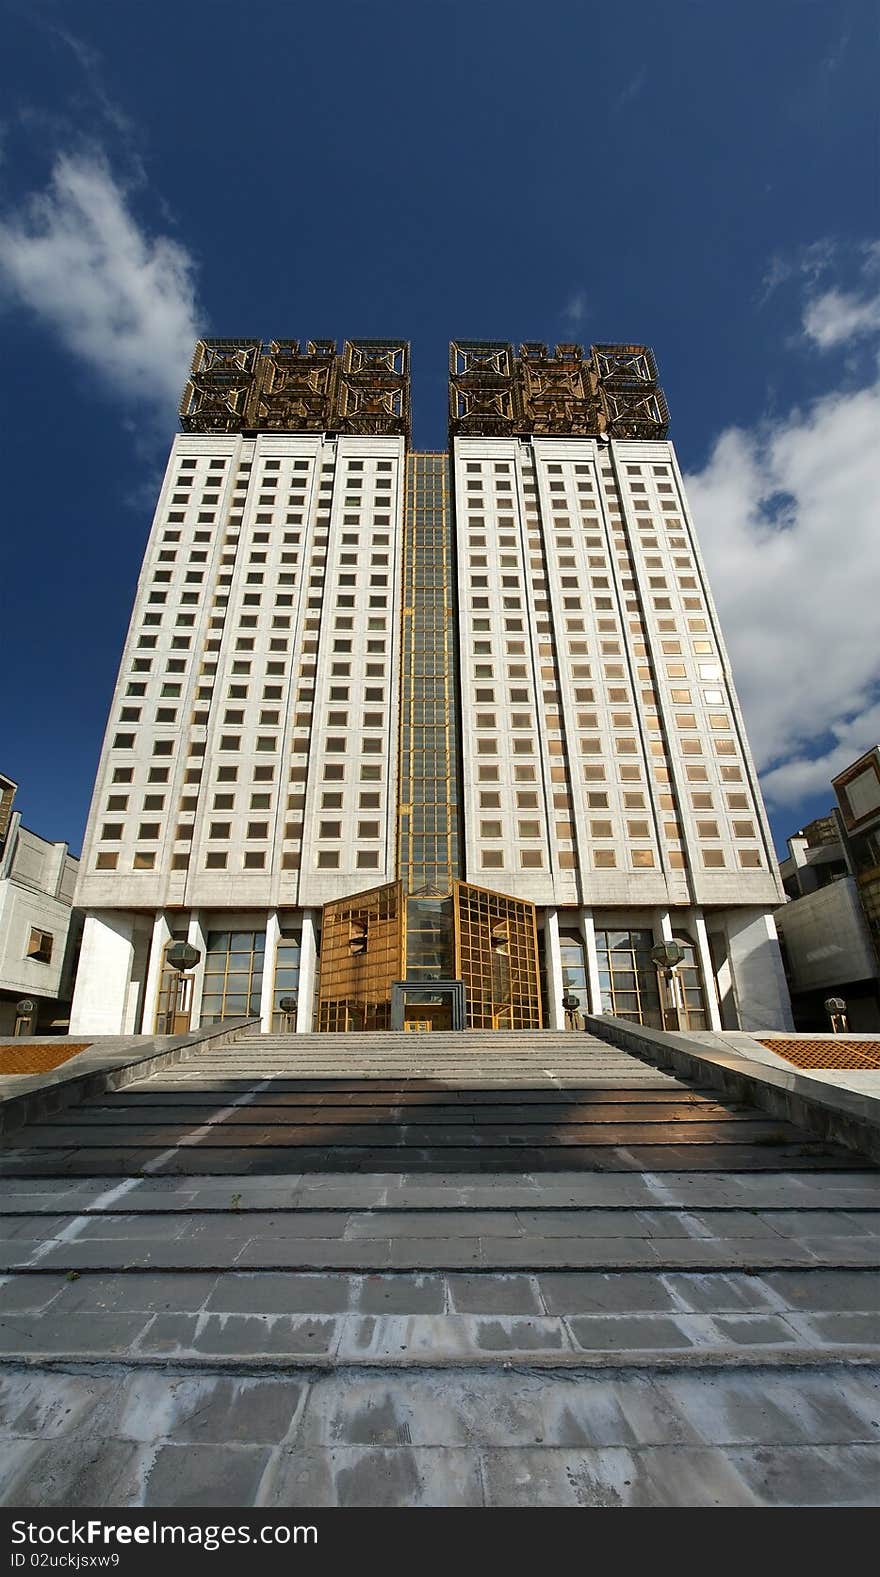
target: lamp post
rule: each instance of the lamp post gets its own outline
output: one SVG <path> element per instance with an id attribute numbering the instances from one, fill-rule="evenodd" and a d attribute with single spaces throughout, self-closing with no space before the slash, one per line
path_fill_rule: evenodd
<path id="1" fill-rule="evenodd" d="M 849 1030 L 845 999 L 837 997 L 830 997 L 824 1001 L 824 1007 L 830 1018 L 832 1034 L 845 1033 Z"/>
<path id="2" fill-rule="evenodd" d="M 296 1014 L 297 1006 L 297 998 L 293 996 L 284 996 L 279 999 L 279 1008 L 284 1017 L 284 1024 L 283 1033 L 291 1033 L 291 1018 Z"/>
<path id="3" fill-rule="evenodd" d="M 169 982 L 167 1007 L 165 1011 L 165 1033 L 180 1033 L 189 1029 L 191 1020 L 192 979 L 187 977 L 185 972 L 193 970 L 201 958 L 201 952 L 186 941 L 178 941 L 167 948 L 164 957 L 166 965 L 177 972 L 177 981 Z"/>
<path id="4" fill-rule="evenodd" d="M 580 1008 L 580 1001 L 577 996 L 569 992 L 562 997 L 561 1004 L 564 1010 L 566 1021 L 566 1027 L 575 1030 L 580 1027 L 577 1022 L 577 1018 Z"/>
<path id="5" fill-rule="evenodd" d="M 200 951 L 187 942 L 181 941 L 174 944 L 165 951 L 165 962 L 180 973 L 194 968 L 201 956 Z"/>
<path id="6" fill-rule="evenodd" d="M 650 956 L 658 972 L 662 1018 L 666 1029 L 666 1000 L 667 996 L 674 1019 L 673 1029 L 682 1030 L 681 1020 L 682 1016 L 678 984 L 677 970 L 685 956 L 684 950 L 678 942 L 672 940 L 655 945 L 652 949 Z"/>
<path id="7" fill-rule="evenodd" d="M 33 999 L 24 998 L 15 1003 L 15 1011 L 16 1017 L 14 1029 L 14 1035 L 18 1037 L 28 1035 L 33 1027 L 31 1021 L 34 1014 L 36 1005 Z"/>

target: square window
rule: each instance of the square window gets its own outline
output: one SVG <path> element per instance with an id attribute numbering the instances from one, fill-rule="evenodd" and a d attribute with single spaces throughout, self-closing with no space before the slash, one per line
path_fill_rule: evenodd
<path id="1" fill-rule="evenodd" d="M 540 850 L 520 850 L 520 867 L 526 869 L 534 869 L 543 867 L 543 856 Z"/>
<path id="2" fill-rule="evenodd" d="M 207 853 L 205 861 L 205 869 L 225 869 L 227 864 L 227 855 L 226 851 L 218 851 L 214 850 Z"/>
<path id="3" fill-rule="evenodd" d="M 503 851 L 499 850 L 489 850 L 483 849 L 481 852 L 481 865 L 483 869 L 502 869 L 504 862 Z"/>
<path id="4" fill-rule="evenodd" d="M 356 869 L 378 869 L 379 865 L 379 851 L 358 850 L 357 854 L 356 863 Z"/>
<path id="5" fill-rule="evenodd" d="M 51 962 L 53 947 L 53 938 L 52 934 L 37 928 L 31 928 L 25 956 L 36 961 L 47 963 Z"/>
<path id="6" fill-rule="evenodd" d="M 317 869 L 338 869 L 339 865 L 339 852 L 335 850 L 320 850 L 317 854 Z"/>

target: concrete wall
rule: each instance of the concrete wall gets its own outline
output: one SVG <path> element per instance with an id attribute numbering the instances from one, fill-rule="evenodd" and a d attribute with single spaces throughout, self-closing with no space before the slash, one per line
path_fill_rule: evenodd
<path id="1" fill-rule="evenodd" d="M 737 1021 L 735 1026 L 745 1031 L 790 1030 L 793 1026 L 790 1000 L 773 915 L 768 913 L 733 910 L 722 917 L 726 935 L 731 988 Z"/>
<path id="2" fill-rule="evenodd" d="M 776 912 L 775 919 L 779 934 L 785 943 L 792 989 L 798 992 L 876 978 L 877 965 L 854 879 L 847 876 L 793 901 Z"/>

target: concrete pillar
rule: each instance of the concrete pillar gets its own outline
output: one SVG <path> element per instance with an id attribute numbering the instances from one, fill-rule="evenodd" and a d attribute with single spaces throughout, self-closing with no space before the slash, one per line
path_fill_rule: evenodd
<path id="1" fill-rule="evenodd" d="M 564 1029 L 564 1011 L 562 1007 L 562 998 L 564 991 L 562 971 L 558 914 L 557 910 L 548 908 L 545 912 L 544 930 L 545 962 L 547 982 L 549 1027 L 555 1030 Z"/>
<path id="2" fill-rule="evenodd" d="M 269 1033 L 272 1028 L 272 1019 L 277 946 L 280 934 L 280 923 L 277 911 L 273 910 L 268 913 L 266 923 L 265 948 L 260 1007 L 261 1033 Z"/>
<path id="3" fill-rule="evenodd" d="M 739 1028 L 747 1032 L 766 1030 L 792 1030 L 794 1026 L 788 992 L 773 914 L 749 909 L 729 911 L 725 917 L 729 960 Z"/>
<path id="4" fill-rule="evenodd" d="M 580 914 L 580 926 L 584 947 L 590 1007 L 592 1014 L 602 1014 L 602 1006 L 601 989 L 595 931 L 595 926 L 592 911 L 583 909 Z"/>
<path id="5" fill-rule="evenodd" d="M 133 953 L 124 1024 L 124 1034 L 136 1034 L 142 1032 L 145 990 L 150 948 L 150 935 L 140 922 L 142 917 L 138 916 L 135 921 L 133 932 Z"/>
<path id="6" fill-rule="evenodd" d="M 164 954 L 164 950 L 172 935 L 171 919 L 168 911 L 159 910 L 154 920 L 150 955 L 145 990 L 142 1030 L 147 1034 L 155 1032 Z"/>
<path id="7" fill-rule="evenodd" d="M 132 917 L 122 913 L 106 911 L 86 915 L 82 945 L 70 1019 L 70 1034 L 75 1035 L 121 1035 L 125 1033 L 125 1019 L 134 953 Z"/>
<path id="8" fill-rule="evenodd" d="M 310 1033 L 313 1026 L 313 1002 L 316 978 L 317 958 L 315 916 L 317 912 L 313 909 L 305 909 L 302 913 L 302 927 L 297 1016 L 297 1033 Z"/>
<path id="9" fill-rule="evenodd" d="M 653 911 L 652 922 L 652 929 L 655 945 L 673 940 L 673 923 L 669 911 L 657 909 Z"/>
<path id="10" fill-rule="evenodd" d="M 207 945 L 207 933 L 203 923 L 204 915 L 198 911 L 193 911 L 190 916 L 187 939 L 190 945 L 199 950 L 200 958 L 193 972 L 193 991 L 191 1005 L 191 1029 L 200 1028 L 201 1003 L 203 994 Z"/>
<path id="11" fill-rule="evenodd" d="M 702 974 L 707 1013 L 708 1027 L 714 1031 L 719 1031 L 723 1028 L 715 981 L 713 965 L 705 920 L 701 910 L 695 908 L 691 913 L 692 927 Z"/>

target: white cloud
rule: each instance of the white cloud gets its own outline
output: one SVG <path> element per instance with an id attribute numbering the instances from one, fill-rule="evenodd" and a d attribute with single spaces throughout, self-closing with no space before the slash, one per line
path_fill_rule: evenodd
<path id="1" fill-rule="evenodd" d="M 615 101 L 615 107 L 619 112 L 641 95 L 647 80 L 647 67 L 642 65 L 624 87 Z"/>
<path id="2" fill-rule="evenodd" d="M 579 324 L 585 318 L 587 309 L 586 295 L 580 290 L 572 296 L 563 310 L 563 316 L 574 324 Z"/>
<path id="3" fill-rule="evenodd" d="M 857 338 L 862 338 L 880 331 L 880 294 L 861 294 L 831 289 L 816 297 L 808 304 L 804 319 L 805 333 L 822 349 L 834 348 Z"/>
<path id="4" fill-rule="evenodd" d="M 880 495 L 880 379 L 867 388 L 838 390 L 765 426 L 727 429 L 717 441 L 704 470 L 686 480 L 733 664 L 752 744 L 768 801 L 794 806 L 808 795 L 829 791 L 829 778 L 880 738 L 880 537 L 876 502 Z M 806 303 L 803 328 L 810 342 L 823 348 L 837 346 L 880 327 L 880 312 L 866 291 L 856 297 L 829 289 Z"/>
<path id="5" fill-rule="evenodd" d="M 85 362 L 107 386 L 133 404 L 150 404 L 164 411 L 175 404 L 185 379 L 193 344 L 202 330 L 194 282 L 194 261 L 184 247 L 166 235 L 149 235 L 130 210 L 124 189 L 117 183 L 107 162 L 98 155 L 60 155 L 46 191 L 32 194 L 17 211 L 0 218 L 0 281 L 8 298 L 26 307 L 56 333 L 68 350 Z"/>

